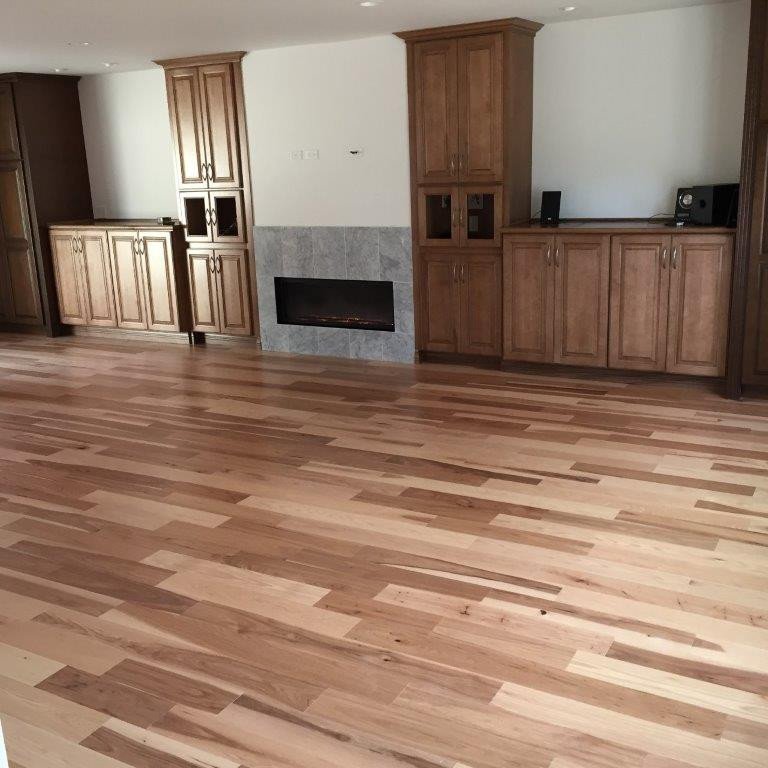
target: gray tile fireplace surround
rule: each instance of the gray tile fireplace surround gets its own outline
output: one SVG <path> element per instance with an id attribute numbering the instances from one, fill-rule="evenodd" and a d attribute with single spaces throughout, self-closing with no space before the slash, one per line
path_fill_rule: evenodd
<path id="1" fill-rule="evenodd" d="M 258 294 L 262 347 L 266 350 L 362 359 L 408 362 L 414 361 L 414 327 L 411 228 L 384 227 L 256 227 L 254 241 L 257 269 Z M 396 332 L 309 327 L 277 324 L 274 285 L 274 276 L 309 278 L 325 278 L 393 281 Z"/>

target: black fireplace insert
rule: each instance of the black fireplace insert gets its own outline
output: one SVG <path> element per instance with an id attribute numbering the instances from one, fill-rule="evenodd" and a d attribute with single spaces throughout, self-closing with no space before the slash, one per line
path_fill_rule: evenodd
<path id="1" fill-rule="evenodd" d="M 358 280 L 274 277 L 278 324 L 284 324 L 387 331 L 395 331 L 393 282 Z"/>

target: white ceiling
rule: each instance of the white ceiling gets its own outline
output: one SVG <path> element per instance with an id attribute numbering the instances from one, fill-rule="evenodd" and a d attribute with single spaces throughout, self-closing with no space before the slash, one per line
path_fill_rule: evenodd
<path id="1" fill-rule="evenodd" d="M 74 75 L 150 68 L 152 59 L 231 50 L 246 50 L 368 37 L 401 30 L 516 16 L 545 23 L 732 1 L 728 0 L 547 0 L 383 0 L 374 8 L 362 8 L 357 0 L 0 0 L 0 71 L 50 72 L 59 67 Z M 559 8 L 573 3 L 578 10 L 564 14 Z M 108 70 L 103 62 L 117 63 Z"/>

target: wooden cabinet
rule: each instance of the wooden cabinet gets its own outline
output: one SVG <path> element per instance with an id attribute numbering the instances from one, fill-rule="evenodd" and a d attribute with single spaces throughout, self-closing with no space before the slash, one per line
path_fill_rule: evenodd
<path id="1" fill-rule="evenodd" d="M 426 333 L 425 350 L 435 352 L 447 352 L 478 356 L 500 356 L 500 298 L 501 289 L 500 260 L 497 254 L 467 254 L 459 253 L 431 253 L 425 260 L 423 282 L 426 294 L 426 316 L 424 321 Z"/>
<path id="2" fill-rule="evenodd" d="M 732 258 L 732 238 L 726 235 L 690 235 L 673 238 L 669 274 L 669 302 L 666 371 L 673 373 L 713 376 L 724 376 L 730 298 Z"/>
<path id="3" fill-rule="evenodd" d="M 111 326 L 125 329 L 159 331 L 185 331 L 190 329 L 189 302 L 184 251 L 183 229 L 179 226 L 152 226 L 146 221 L 146 228 L 136 229 L 136 221 L 127 226 L 119 221 L 105 221 L 101 227 L 96 223 L 84 223 L 76 228 L 52 224 L 50 238 L 61 319 L 66 325 Z"/>
<path id="4" fill-rule="evenodd" d="M 36 327 L 51 335 L 61 332 L 55 281 L 55 265 L 46 231 L 47 224 L 58 219 L 77 219 L 92 216 L 91 201 L 76 77 L 16 73 L 0 75 L 0 326 L 8 330 Z M 100 311 L 98 294 L 93 297 L 94 311 Z"/>
<path id="5" fill-rule="evenodd" d="M 506 237 L 504 245 L 504 358 L 508 360 L 555 363 L 605 368 L 607 362 L 609 264 L 609 237 L 584 235 L 557 236 L 537 234 Z"/>
<path id="6" fill-rule="evenodd" d="M 241 249 L 212 249 L 192 249 L 188 251 L 188 264 L 193 323 L 193 330 L 201 332 L 216 332 L 234 335 L 250 335 L 252 323 L 249 297 L 247 253 Z"/>
<path id="7" fill-rule="evenodd" d="M 243 95 L 241 61 L 243 52 L 158 61 L 165 69 L 170 118 L 175 147 L 180 214 L 190 248 L 186 255 L 193 327 L 195 331 L 245 335 L 253 334 L 256 317 L 255 268 L 250 264 L 252 228 L 251 194 Z"/>

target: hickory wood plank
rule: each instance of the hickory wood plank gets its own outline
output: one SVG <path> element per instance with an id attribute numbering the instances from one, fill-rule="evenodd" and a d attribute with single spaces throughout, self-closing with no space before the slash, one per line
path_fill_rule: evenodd
<path id="1" fill-rule="evenodd" d="M 2 335 L 0 346 L 0 670 L 15 693 L 12 722 L 13 763 L 24 768 L 190 768 L 299 768 L 338 765 L 358 768 L 624 768 L 744 768 L 766 762 L 768 667 L 768 402 L 724 402 L 707 383 L 550 377 L 447 366 L 407 366 L 268 354 L 226 342 L 199 349 L 92 338 L 49 339 Z"/>

